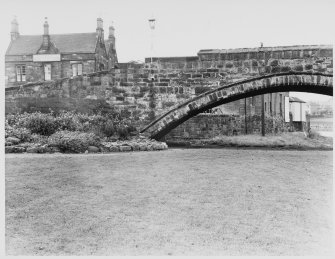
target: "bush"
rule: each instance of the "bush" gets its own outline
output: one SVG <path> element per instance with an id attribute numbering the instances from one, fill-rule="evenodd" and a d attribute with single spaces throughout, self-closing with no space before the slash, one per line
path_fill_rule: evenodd
<path id="1" fill-rule="evenodd" d="M 129 134 L 128 128 L 125 126 L 120 126 L 119 128 L 118 126 L 117 132 L 119 136 L 121 139 L 125 139 L 128 138 Z"/>
<path id="2" fill-rule="evenodd" d="M 138 131 L 137 130 L 137 129 L 134 125 L 130 124 L 132 125 L 128 125 L 127 128 L 127 129 L 129 133 L 134 132 Z"/>
<path id="3" fill-rule="evenodd" d="M 107 120 L 101 127 L 101 130 L 106 137 L 110 137 L 114 135 L 116 130 L 115 129 L 114 124 L 111 120 Z"/>
<path id="4" fill-rule="evenodd" d="M 75 131 L 59 131 L 50 136 L 48 140 L 48 145 L 57 147 L 62 151 L 68 151 L 78 153 L 85 152 L 88 148 L 90 146 L 98 146 L 100 141 L 98 137 L 93 133 L 87 133 Z"/>
<path id="5" fill-rule="evenodd" d="M 32 134 L 30 140 L 30 142 L 41 144 L 47 144 L 48 142 L 48 137 L 46 136 L 36 134 Z"/>
<path id="6" fill-rule="evenodd" d="M 8 115 L 6 117 L 6 137 L 9 134 L 13 134 L 13 129 L 20 129 L 21 134 L 25 135 L 26 139 L 31 133 L 45 136 L 49 136 L 58 131 L 78 131 L 82 132 L 93 133 L 101 137 L 111 137 L 117 133 L 122 138 L 127 138 L 129 134 L 127 133 L 137 130 L 132 125 L 131 119 L 123 119 L 126 118 L 131 118 L 131 114 L 122 113 L 114 108 L 109 113 L 103 114 L 100 113 L 92 115 L 85 114 L 69 111 L 63 111 L 56 114 L 52 112 L 45 114 L 39 112 Z M 17 132 L 15 133 L 21 135 Z"/>
<path id="7" fill-rule="evenodd" d="M 17 124 L 18 118 L 21 115 L 19 114 L 10 114 L 6 116 L 6 125 L 8 124 L 9 126 L 13 126 Z"/>
<path id="8" fill-rule="evenodd" d="M 25 142 L 29 142 L 31 139 L 31 132 L 29 129 L 23 128 L 18 128 L 10 126 L 6 120 L 5 127 L 5 137 L 15 137 L 20 139 L 21 141 Z"/>
<path id="9" fill-rule="evenodd" d="M 62 111 L 55 117 L 55 121 L 57 129 L 58 130 L 65 130 L 74 131 L 78 129 L 76 128 L 79 128 L 77 116 L 78 115 L 72 112 L 68 112 Z"/>
<path id="10" fill-rule="evenodd" d="M 57 125 L 53 116 L 49 114 L 43 114 L 39 112 L 34 113 L 30 114 L 23 118 L 23 126 L 30 130 L 33 133 L 44 135 L 48 136 L 54 133 L 57 129 Z"/>

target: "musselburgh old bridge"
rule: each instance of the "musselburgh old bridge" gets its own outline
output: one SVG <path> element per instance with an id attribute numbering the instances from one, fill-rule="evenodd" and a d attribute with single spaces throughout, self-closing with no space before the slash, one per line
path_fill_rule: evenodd
<path id="1" fill-rule="evenodd" d="M 156 139 L 160 139 L 174 128 L 188 119 L 208 109 L 236 100 L 261 94 L 278 92 L 293 91 L 314 93 L 333 96 L 333 50 L 331 45 L 310 45 L 304 46 L 273 47 L 220 50 L 200 50 L 197 56 L 187 57 L 155 58 L 146 60 L 145 64 L 129 63 L 122 63 L 112 70 L 52 81 L 31 83 L 18 87 L 6 88 L 6 113 L 29 111 L 67 110 L 77 110 L 83 112 L 102 110 L 106 112 L 113 107 L 117 107 L 138 122 L 138 126 L 144 134 Z"/>

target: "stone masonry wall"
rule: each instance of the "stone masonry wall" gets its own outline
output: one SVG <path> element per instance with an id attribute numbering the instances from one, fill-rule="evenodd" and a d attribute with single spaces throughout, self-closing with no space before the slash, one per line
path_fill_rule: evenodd
<path id="1" fill-rule="evenodd" d="M 287 47 L 268 49 L 216 50 L 201 50 L 196 57 L 154 58 L 152 65 L 148 60 L 143 64 L 137 64 L 131 63 L 119 64 L 119 68 L 103 72 L 89 74 L 73 78 L 67 78 L 46 82 L 33 83 L 18 87 L 11 87 L 6 89 L 6 113 L 53 109 L 55 111 L 64 109 L 85 112 L 94 112 L 101 109 L 107 111 L 113 105 L 138 121 L 138 125 L 143 126 L 178 104 L 209 90 L 240 80 L 263 74 L 280 72 L 297 71 L 322 72 L 332 74 L 332 46 L 299 46 L 297 47 Z M 155 77 L 153 82 L 151 76 Z"/>
<path id="2" fill-rule="evenodd" d="M 239 116 L 224 115 L 208 114 L 199 114 L 191 118 L 171 131 L 167 136 L 166 134 L 165 140 L 184 139 L 205 139 L 212 138 L 219 135 L 229 135 L 238 134 L 242 130 L 239 126 L 237 121 Z"/>
<path id="3" fill-rule="evenodd" d="M 224 135 L 228 136 L 246 134 L 261 134 L 261 129 L 262 125 L 261 120 L 261 116 L 257 115 L 249 116 L 224 115 L 220 114 L 198 114 L 176 127 L 167 134 L 164 139 L 168 141 L 181 140 L 209 139 L 220 135 Z M 283 119 L 278 116 L 272 116 L 266 115 L 265 120 L 265 131 L 267 134 L 288 131 L 290 127 L 290 123 L 285 123 Z M 300 130 L 296 126 L 296 130 Z"/>

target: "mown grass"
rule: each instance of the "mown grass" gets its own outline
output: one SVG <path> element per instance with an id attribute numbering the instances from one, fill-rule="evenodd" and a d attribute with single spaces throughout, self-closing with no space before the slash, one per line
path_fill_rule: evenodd
<path id="1" fill-rule="evenodd" d="M 190 146 L 209 146 L 214 145 L 226 147 L 250 147 L 273 148 L 302 149 L 311 149 L 332 150 L 333 146 L 333 139 L 330 137 L 325 137 L 318 134 L 314 133 L 312 138 L 307 136 L 304 132 L 290 132 L 288 133 L 284 133 L 277 135 L 272 135 L 268 134 L 264 136 L 254 134 L 252 135 L 226 136 L 218 136 L 210 139 L 196 140 L 190 142 Z"/>
<path id="2" fill-rule="evenodd" d="M 6 154 L 6 255 L 330 255 L 332 244 L 332 152 L 318 151 L 245 150 L 241 149 L 171 149 L 165 152 L 118 153 L 93 155 L 73 154 Z"/>

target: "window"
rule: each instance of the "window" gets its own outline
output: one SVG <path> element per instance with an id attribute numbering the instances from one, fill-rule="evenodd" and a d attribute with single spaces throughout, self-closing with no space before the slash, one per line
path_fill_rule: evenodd
<path id="1" fill-rule="evenodd" d="M 51 80 L 51 64 L 44 64 L 44 78 L 46 81 Z"/>
<path id="2" fill-rule="evenodd" d="M 267 103 L 265 101 L 264 106 L 265 113 L 267 110 Z"/>
<path id="3" fill-rule="evenodd" d="M 82 65 L 81 63 L 74 63 L 76 64 L 72 64 L 72 76 L 75 76 L 82 75 L 83 72 Z"/>
<path id="4" fill-rule="evenodd" d="M 16 68 L 16 81 L 18 82 L 22 82 L 26 81 L 26 66 L 24 65 L 17 65 Z"/>

